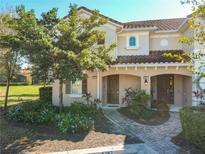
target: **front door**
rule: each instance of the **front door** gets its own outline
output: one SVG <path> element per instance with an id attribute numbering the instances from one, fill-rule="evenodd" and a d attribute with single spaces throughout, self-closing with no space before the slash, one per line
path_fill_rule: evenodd
<path id="1" fill-rule="evenodd" d="M 161 75 L 157 77 L 157 92 L 158 100 L 163 101 L 166 103 L 170 104 L 174 104 L 174 75 Z"/>
<path id="2" fill-rule="evenodd" d="M 108 102 L 106 103 L 111 104 L 118 104 L 119 102 L 119 75 L 110 75 L 112 76 L 108 76 L 107 79 L 107 100 Z"/>

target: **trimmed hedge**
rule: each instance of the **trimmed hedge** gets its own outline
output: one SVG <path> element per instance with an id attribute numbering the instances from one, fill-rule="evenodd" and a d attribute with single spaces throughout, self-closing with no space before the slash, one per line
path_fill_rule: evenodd
<path id="1" fill-rule="evenodd" d="M 180 115 L 183 132 L 185 136 L 189 143 L 193 144 L 197 147 L 203 150 L 205 150 L 205 107 L 185 107 L 180 110 Z"/>
<path id="2" fill-rule="evenodd" d="M 52 87 L 42 87 L 40 88 L 39 89 L 39 96 L 41 101 L 50 102 L 52 102 Z"/>

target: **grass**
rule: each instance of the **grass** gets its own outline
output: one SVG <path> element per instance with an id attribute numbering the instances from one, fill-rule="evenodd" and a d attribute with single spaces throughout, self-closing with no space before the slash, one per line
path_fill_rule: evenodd
<path id="1" fill-rule="evenodd" d="M 39 88 L 42 86 L 38 85 L 26 85 L 24 86 L 11 86 L 10 88 L 8 102 L 8 106 L 14 105 L 22 102 L 25 101 L 35 100 L 39 98 Z M 0 86 L 0 106 L 3 106 L 4 104 L 4 97 L 6 89 L 6 86 Z"/>

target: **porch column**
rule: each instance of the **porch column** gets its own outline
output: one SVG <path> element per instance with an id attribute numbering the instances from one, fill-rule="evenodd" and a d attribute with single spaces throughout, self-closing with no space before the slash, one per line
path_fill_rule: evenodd
<path id="1" fill-rule="evenodd" d="M 150 95 L 151 93 L 151 83 L 150 76 L 141 76 L 141 90 L 143 90 L 148 94 Z M 148 105 L 150 107 L 151 107 L 151 103 L 149 100 Z"/>
<path id="2" fill-rule="evenodd" d="M 97 99 L 100 99 L 100 75 L 98 70 L 97 72 L 97 85 L 96 83 L 97 87 Z"/>
<path id="3" fill-rule="evenodd" d="M 141 90 L 144 90 L 147 94 L 151 94 L 151 83 L 150 76 L 141 76 Z"/>

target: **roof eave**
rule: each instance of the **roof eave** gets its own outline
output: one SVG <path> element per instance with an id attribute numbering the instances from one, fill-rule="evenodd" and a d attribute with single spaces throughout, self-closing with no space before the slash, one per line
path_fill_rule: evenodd
<path id="1" fill-rule="evenodd" d="M 131 28 L 123 28 L 123 32 L 134 31 L 154 31 L 158 29 L 156 26 L 152 26 L 154 27 L 145 27 Z"/>
<path id="2" fill-rule="evenodd" d="M 117 27 L 122 28 L 123 26 L 123 24 L 118 21 L 115 20 L 101 14 L 100 13 L 101 16 L 108 19 L 108 23 L 109 23 Z M 92 10 L 89 9 L 84 7 L 79 7 L 78 9 L 79 11 L 83 11 L 87 13 L 88 15 L 92 15 Z"/>

